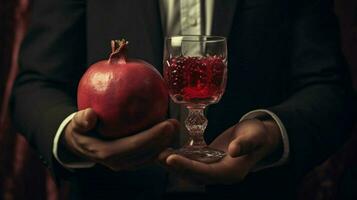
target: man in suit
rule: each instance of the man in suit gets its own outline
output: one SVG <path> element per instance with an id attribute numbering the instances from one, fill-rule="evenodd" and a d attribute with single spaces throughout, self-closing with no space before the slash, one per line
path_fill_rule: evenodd
<path id="1" fill-rule="evenodd" d="M 287 198 L 292 197 L 299 179 L 310 169 L 315 166 L 339 147 L 345 137 L 344 133 L 350 124 L 352 107 L 347 70 L 340 48 L 337 22 L 332 10 L 332 1 L 239 0 L 235 1 L 192 0 L 188 1 L 153 0 L 147 1 L 132 0 L 118 1 L 39 0 L 34 1 L 29 31 L 22 45 L 20 57 L 20 71 L 14 88 L 12 105 L 14 118 L 20 130 L 37 151 L 41 160 L 49 167 L 56 179 L 66 178 L 71 181 L 73 197 L 100 199 L 113 197 L 138 199 L 168 197 L 191 194 L 167 186 L 167 170 L 181 177 L 200 184 L 208 185 L 200 195 L 209 198 L 247 198 L 251 199 L 263 197 Z M 76 87 L 81 76 L 89 65 L 108 56 L 108 41 L 114 38 L 125 37 L 130 41 L 130 57 L 145 59 L 161 71 L 162 61 L 163 37 L 176 34 L 208 34 L 226 36 L 228 40 L 228 80 L 225 94 L 219 103 L 210 107 L 208 111 L 209 124 L 205 138 L 211 146 L 227 151 L 227 156 L 217 163 L 207 164 L 192 161 L 176 155 L 172 155 L 166 149 L 177 135 L 178 121 L 170 119 L 135 135 L 111 141 L 104 141 L 89 134 L 95 127 L 97 116 L 91 109 L 76 111 Z M 166 170 L 156 165 L 157 156 Z M 182 118 L 177 109 L 171 116 Z"/>

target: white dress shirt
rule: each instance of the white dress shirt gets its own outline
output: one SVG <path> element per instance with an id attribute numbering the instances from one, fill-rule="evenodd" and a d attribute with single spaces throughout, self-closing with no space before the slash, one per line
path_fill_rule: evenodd
<path id="1" fill-rule="evenodd" d="M 168 36 L 177 35 L 211 35 L 212 24 L 214 8 L 214 0 L 160 0 L 160 7 L 162 24 L 164 33 Z M 262 109 L 254 110 L 244 115 L 240 120 L 240 121 L 257 117 L 263 115 L 268 115 L 278 124 L 282 137 L 284 151 L 281 158 L 276 162 L 260 166 L 256 166 L 253 171 L 259 170 L 284 164 L 287 160 L 289 155 L 289 142 L 285 127 L 277 115 L 268 110 Z M 75 113 L 73 113 L 66 118 L 60 125 L 55 136 L 53 143 L 53 154 L 55 158 L 61 165 L 70 170 L 77 168 L 87 168 L 96 165 L 92 162 L 67 162 L 60 159 L 57 152 L 59 139 L 64 129 L 73 117 Z M 179 119 L 181 123 L 181 130 L 185 130 L 182 125 L 187 113 L 186 109 L 175 104 L 170 103 L 170 113 L 173 113 L 171 117 Z M 181 144 L 187 136 L 187 135 L 181 132 L 180 137 Z M 203 16 L 205 16 L 203 20 Z"/>

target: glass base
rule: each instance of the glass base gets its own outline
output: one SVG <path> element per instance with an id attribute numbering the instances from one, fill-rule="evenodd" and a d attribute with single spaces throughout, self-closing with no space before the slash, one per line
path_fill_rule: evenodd
<path id="1" fill-rule="evenodd" d="M 186 146 L 174 151 L 176 152 L 175 153 L 185 157 L 192 160 L 198 161 L 204 163 L 212 163 L 217 162 L 223 158 L 226 154 L 226 153 L 220 150 L 214 149 L 207 146 L 201 147 Z"/>

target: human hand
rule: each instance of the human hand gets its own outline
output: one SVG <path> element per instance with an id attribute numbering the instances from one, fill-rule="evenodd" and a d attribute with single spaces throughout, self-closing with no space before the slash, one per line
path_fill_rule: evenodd
<path id="1" fill-rule="evenodd" d="M 169 149 L 160 154 L 159 160 L 167 169 L 189 181 L 198 184 L 230 184 L 242 181 L 253 167 L 261 160 L 273 152 L 282 145 L 282 141 L 280 131 L 276 123 L 272 120 L 262 121 L 255 119 L 245 120 L 228 129 L 215 139 L 209 146 L 213 148 L 228 152 L 226 156 L 218 162 L 207 164 L 192 160 L 175 154 Z"/>
<path id="2" fill-rule="evenodd" d="M 88 132 L 94 129 L 97 121 L 97 115 L 91 108 L 77 112 L 71 121 L 66 127 L 61 141 L 62 145 L 71 153 L 75 154 L 81 158 L 101 164 L 115 171 L 136 169 L 155 160 L 160 152 L 167 148 L 172 142 L 178 132 L 178 123 L 176 120 L 170 119 L 160 123 L 147 130 L 141 132 L 134 135 L 118 139 L 110 140 L 104 140 L 90 136 Z"/>

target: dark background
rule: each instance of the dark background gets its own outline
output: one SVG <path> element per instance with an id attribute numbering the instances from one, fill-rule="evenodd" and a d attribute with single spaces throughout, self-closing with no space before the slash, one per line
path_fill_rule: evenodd
<path id="1" fill-rule="evenodd" d="M 67 199 L 68 190 L 65 183 L 60 189 L 56 187 L 48 172 L 42 165 L 32 151 L 23 137 L 15 133 L 14 129 L 11 125 L 9 118 L 8 108 L 9 96 L 13 81 L 17 71 L 17 57 L 19 45 L 26 30 L 27 18 L 31 4 L 29 0 L 0 0 L 0 115 L 0 199 L 47 199 L 51 200 L 62 199 Z M 300 184 L 299 190 L 299 199 L 357 199 L 357 122 L 355 128 L 352 133 L 351 137 L 341 149 L 324 162 L 309 173 Z M 349 63 L 355 91 L 357 92 L 357 0 L 335 0 L 335 10 L 340 22 L 342 46 L 345 55 Z"/>

